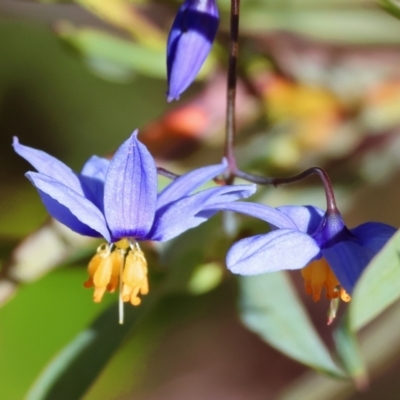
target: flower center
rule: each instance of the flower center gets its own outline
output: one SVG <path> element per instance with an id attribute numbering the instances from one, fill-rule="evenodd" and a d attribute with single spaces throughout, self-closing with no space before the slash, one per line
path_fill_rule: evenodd
<path id="1" fill-rule="evenodd" d="M 307 294 L 312 296 L 314 302 L 319 301 L 320 299 L 322 288 L 324 287 L 326 292 L 326 296 L 328 299 L 332 299 L 340 297 L 344 302 L 349 302 L 351 298 L 341 286 L 340 288 L 340 284 L 325 258 L 321 258 L 312 262 L 300 271 L 304 279 L 305 285 L 305 290 Z"/>
<path id="2" fill-rule="evenodd" d="M 124 302 L 129 302 L 135 306 L 139 305 L 141 302 L 139 295 L 145 295 L 149 292 L 147 273 L 148 272 L 146 259 L 137 242 L 124 238 L 115 243 L 111 244 L 105 243 L 99 246 L 96 253 L 90 261 L 88 265 L 89 279 L 83 284 L 87 288 L 94 287 L 94 293 L 93 298 L 95 302 L 100 302 L 105 292 L 114 292 L 119 285 L 120 291 L 120 300 Z"/>

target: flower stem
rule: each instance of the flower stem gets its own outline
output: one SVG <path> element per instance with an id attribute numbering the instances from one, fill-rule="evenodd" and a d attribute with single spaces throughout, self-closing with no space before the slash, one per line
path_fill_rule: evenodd
<path id="1" fill-rule="evenodd" d="M 166 177 L 172 180 L 174 180 L 180 176 L 172 172 L 167 170 L 167 169 L 159 167 L 157 167 L 157 173 L 162 176 Z"/>
<path id="2" fill-rule="evenodd" d="M 296 175 L 290 177 L 284 178 L 266 178 L 249 174 L 240 170 L 236 170 L 234 173 L 235 176 L 257 184 L 266 185 L 274 185 L 275 187 L 282 184 L 287 184 L 299 181 L 311 175 L 316 174 L 319 176 L 323 184 L 325 192 L 327 204 L 327 213 L 338 213 L 333 189 L 331 181 L 328 175 L 325 170 L 319 167 L 312 167 Z"/>
<path id="3" fill-rule="evenodd" d="M 240 0 L 231 0 L 230 27 L 229 55 L 227 85 L 227 98 L 226 121 L 226 129 L 224 153 L 228 163 L 228 175 L 226 181 L 227 185 L 233 182 L 235 176 L 234 172 L 237 168 L 234 152 L 234 145 L 236 133 L 236 108 L 235 110 L 236 96 L 237 70 L 238 44 L 239 28 Z"/>

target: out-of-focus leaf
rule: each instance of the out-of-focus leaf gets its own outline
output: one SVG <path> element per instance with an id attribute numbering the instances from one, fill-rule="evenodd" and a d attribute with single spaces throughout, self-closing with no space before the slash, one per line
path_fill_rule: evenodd
<path id="1" fill-rule="evenodd" d="M 351 44 L 387 44 L 400 42 L 400 27 L 399 23 L 388 15 L 377 10 L 364 8 L 362 9 L 345 9 L 341 10 L 333 9 L 324 9 L 272 10 L 266 14 L 258 10 L 245 12 L 241 14 L 242 31 L 248 31 L 267 32 L 273 30 L 286 30 L 294 33 L 306 35 L 319 40 L 324 40 L 338 43 Z"/>
<path id="2" fill-rule="evenodd" d="M 172 293 L 186 293 L 200 290 L 198 278 L 202 281 L 203 292 L 207 286 L 213 285 L 214 287 L 220 283 L 222 276 L 214 271 L 215 265 L 211 268 L 213 272 L 210 271 L 210 263 L 223 262 L 229 245 L 229 237 L 225 233 L 221 220 L 222 216 L 220 215 L 215 217 L 198 227 L 183 234 L 170 243 L 165 244 L 163 249 L 161 249 L 161 264 L 169 267 L 168 275 L 168 279 L 164 286 L 165 292 Z M 208 271 L 200 272 L 205 263 L 209 263 Z M 210 278 L 215 281 L 210 283 Z M 208 280 L 208 284 L 203 280 Z"/>
<path id="3" fill-rule="evenodd" d="M 280 351 L 302 363 L 334 377 L 345 377 L 344 373 L 333 361 L 326 347 L 316 332 L 301 303 L 295 293 L 294 289 L 285 273 L 280 272 L 240 278 L 240 308 L 242 321 L 249 329 L 258 334 L 269 344 Z"/>
<path id="4" fill-rule="evenodd" d="M 361 328 L 377 316 L 383 311 L 400 298 L 400 232 L 397 232 L 378 255 L 372 261 L 362 275 L 357 285 L 353 294 L 349 309 L 350 326 L 355 331 Z"/>
<path id="5" fill-rule="evenodd" d="M 381 6 L 384 9 L 392 15 L 397 18 L 400 19 L 400 4 L 398 0 L 378 0 L 378 2 Z"/>
<path id="6" fill-rule="evenodd" d="M 2 270 L 2 275 L 0 279 L 0 306 L 3 304 L 13 295 L 19 284 L 24 283 L 31 282 L 46 274 L 63 263 L 70 262 L 83 256 L 93 250 L 95 240 L 76 234 L 55 220 L 51 220 L 37 230 L 29 235 L 16 247 L 11 255 L 10 260 L 3 265 Z"/>
<path id="7" fill-rule="evenodd" d="M 134 5 L 129 0 L 73 0 L 102 19 L 131 33 L 139 42 L 150 46 L 154 48 L 163 49 L 165 41 L 164 33 L 154 24 L 150 22 L 150 20 L 140 13 Z"/>
<path id="8" fill-rule="evenodd" d="M 360 334 L 360 344 L 362 353 L 368 366 L 369 373 L 373 378 L 378 375 L 387 370 L 389 364 L 398 360 L 400 349 L 400 343 L 398 339 L 398 323 L 400 316 L 400 304 L 398 301 L 394 306 L 389 308 L 379 319 L 379 323 L 369 325 Z M 315 400 L 323 399 L 328 400 L 349 399 L 351 394 L 356 390 L 354 384 L 349 381 L 341 380 L 333 380 L 320 374 L 311 371 L 305 374 L 292 384 L 285 388 L 281 394 L 277 397 L 280 400 L 296 400 L 300 399 Z"/>
<path id="9" fill-rule="evenodd" d="M 166 73 L 165 60 L 165 53 L 163 49 L 158 50 L 139 44 L 128 41 L 94 29 L 86 28 L 79 29 L 74 27 L 68 23 L 63 23 L 58 25 L 56 30 L 60 37 L 78 50 L 92 62 L 99 63 L 101 59 L 108 63 L 108 70 L 112 64 L 121 70 L 128 70 L 155 77 L 164 78 Z M 114 70 L 112 76 L 116 74 Z"/>
<path id="10" fill-rule="evenodd" d="M 355 332 L 351 330 L 347 316 L 345 316 L 334 333 L 334 338 L 339 356 L 345 369 L 355 382 L 357 387 L 361 390 L 366 388 L 368 384 L 368 380 L 366 368 L 364 361 L 361 355 L 358 341 Z"/>
<path id="11" fill-rule="evenodd" d="M 188 288 L 189 292 L 196 295 L 203 294 L 215 288 L 219 285 L 222 280 L 223 276 L 223 271 L 221 265 L 212 261 L 211 263 L 208 263 L 200 265 L 195 269 L 188 283 Z"/>
<path id="12" fill-rule="evenodd" d="M 130 307 L 126 309 L 124 324 L 119 326 L 116 322 L 117 309 L 114 305 L 109 308 L 96 319 L 88 328 L 83 331 L 58 354 L 48 365 L 34 384 L 27 395 L 26 400 L 42 400 L 49 399 L 68 400 L 81 398 L 93 382 L 137 320 L 139 315 L 144 313 L 152 301 L 147 301 L 140 308 Z"/>

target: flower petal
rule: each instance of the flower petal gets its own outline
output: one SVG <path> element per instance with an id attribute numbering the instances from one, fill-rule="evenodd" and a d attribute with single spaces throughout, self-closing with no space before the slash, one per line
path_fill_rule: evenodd
<path id="1" fill-rule="evenodd" d="M 140 239 L 146 236 L 152 225 L 154 217 L 157 195 L 157 171 L 153 158 L 144 145 L 137 140 L 137 130 L 119 148 L 111 161 L 106 177 L 104 192 L 104 207 L 106 220 L 114 239 L 119 239 L 125 237 L 131 237 Z"/>
<path id="2" fill-rule="evenodd" d="M 319 226 L 322 219 L 325 213 L 324 211 L 316 207 L 308 205 L 309 206 L 286 206 L 278 207 L 277 209 L 282 212 L 293 220 L 299 230 L 306 233 L 311 234 L 315 232 Z"/>
<path id="3" fill-rule="evenodd" d="M 227 164 L 225 160 L 220 164 L 208 166 L 196 169 L 185 174 L 172 181 L 167 187 L 158 194 L 157 205 L 157 209 L 158 209 L 189 194 L 197 188 L 226 170 Z"/>
<path id="4" fill-rule="evenodd" d="M 212 210 L 214 209 L 220 211 L 231 211 L 240 213 L 255 217 L 265 221 L 274 226 L 280 228 L 297 229 L 295 223 L 287 216 L 283 213 L 277 209 L 266 205 L 256 203 L 248 202 L 235 202 L 233 203 L 227 203 L 213 204 L 209 206 L 205 207 L 205 211 Z"/>
<path id="5" fill-rule="evenodd" d="M 26 146 L 20 144 L 18 138 L 14 136 L 13 145 L 15 152 L 31 164 L 37 171 L 54 179 L 67 186 L 76 192 L 83 195 L 83 191 L 81 187 L 81 184 L 76 174 L 66 165 L 54 157 L 42 151 Z"/>
<path id="6" fill-rule="evenodd" d="M 110 242 L 110 237 L 104 217 L 100 210 L 96 206 L 83 196 L 56 180 L 43 174 L 32 172 L 28 172 L 26 175 L 37 189 L 46 208 L 50 215 L 74 231 L 84 235 L 96 237 L 103 237 Z"/>
<path id="7" fill-rule="evenodd" d="M 81 174 L 88 177 L 96 179 L 103 182 L 105 181 L 106 174 L 110 164 L 110 160 L 105 158 L 96 156 L 92 156 L 87 160 L 82 169 Z"/>
<path id="8" fill-rule="evenodd" d="M 212 206 L 216 203 L 220 203 L 224 204 L 242 198 L 247 197 L 254 193 L 256 189 L 255 185 L 232 185 L 212 188 L 183 198 L 167 205 L 161 209 L 157 210 L 153 228 L 148 237 L 148 239 L 161 241 L 165 241 L 177 236 L 187 230 L 191 228 L 195 227 L 204 222 L 220 210 Z M 210 212 L 202 214 L 203 209 L 210 207 Z"/>
<path id="9" fill-rule="evenodd" d="M 371 249 L 375 253 L 379 252 L 396 231 L 396 228 L 386 224 L 373 222 L 369 222 L 361 225 L 353 229 L 350 229 L 350 232 L 358 239 L 360 244 Z"/>
<path id="10" fill-rule="evenodd" d="M 351 294 L 358 279 L 365 268 L 374 256 L 375 252 L 352 241 L 342 241 L 329 248 L 322 249 L 322 253 L 342 286 L 343 286 L 347 293 Z"/>
<path id="11" fill-rule="evenodd" d="M 227 253 L 226 261 L 228 269 L 234 273 L 244 275 L 254 275 L 269 272 L 292 269 L 299 269 L 304 267 L 312 260 L 320 255 L 320 249 L 313 239 L 307 235 L 296 230 L 286 229 L 279 229 L 263 235 L 258 235 L 241 240 L 233 245 Z"/>
<path id="12" fill-rule="evenodd" d="M 107 171 L 110 164 L 110 160 L 96 156 L 92 156 L 85 164 L 80 175 L 79 176 L 86 199 L 87 198 L 91 201 L 103 212 L 104 208 L 104 184 Z"/>

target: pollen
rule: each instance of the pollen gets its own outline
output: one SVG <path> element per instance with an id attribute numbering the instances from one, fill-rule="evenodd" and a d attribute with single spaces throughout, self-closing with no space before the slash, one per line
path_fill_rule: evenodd
<path id="1" fill-rule="evenodd" d="M 90 261 L 88 265 L 89 279 L 83 284 L 87 288 L 94 287 L 94 291 L 93 298 L 96 303 L 100 302 L 105 292 L 114 292 L 119 286 L 120 290 L 120 301 L 129 302 L 135 306 L 139 305 L 141 301 L 140 295 L 145 295 L 149 293 L 149 288 L 147 275 L 148 271 L 146 259 L 138 244 L 128 239 L 122 239 L 114 244 L 103 244 L 99 246 L 96 253 Z"/>
<path id="2" fill-rule="evenodd" d="M 341 296 L 342 300 L 349 301 L 351 297 L 341 288 L 339 291 L 339 282 L 325 259 L 321 258 L 312 262 L 306 267 L 301 270 L 301 273 L 304 279 L 305 285 L 305 290 L 308 295 L 312 296 L 314 302 L 319 301 L 321 296 L 322 288 L 324 288 L 328 299 L 333 299 Z M 343 300 L 346 295 L 349 300 Z M 342 291 L 344 294 L 342 297 Z"/>

